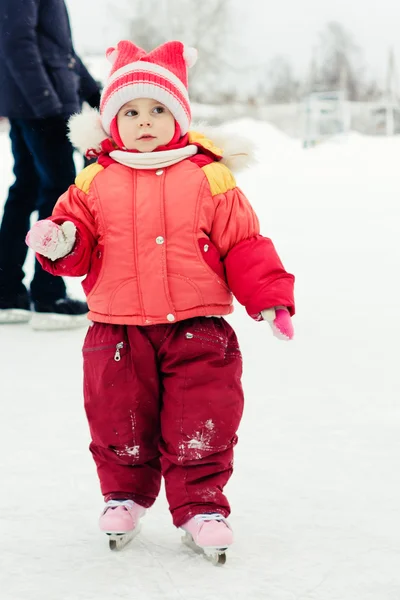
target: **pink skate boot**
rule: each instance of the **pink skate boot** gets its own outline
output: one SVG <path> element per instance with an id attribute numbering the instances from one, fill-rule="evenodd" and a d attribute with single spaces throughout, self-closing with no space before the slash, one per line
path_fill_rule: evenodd
<path id="1" fill-rule="evenodd" d="M 100 517 L 99 522 L 100 530 L 109 536 L 109 545 L 112 550 L 116 549 L 118 550 L 122 548 L 138 534 L 140 530 L 140 519 L 144 516 L 146 509 L 131 500 L 109 500 L 106 504 L 104 509 Z"/>
<path id="2" fill-rule="evenodd" d="M 216 565 L 219 564 L 225 564 L 226 560 L 226 551 L 233 542 L 233 532 L 226 519 L 218 513 L 212 513 L 210 514 L 200 514 L 196 515 L 184 524 L 181 528 L 187 533 L 181 540 L 187 545 L 197 552 L 201 552 Z"/>

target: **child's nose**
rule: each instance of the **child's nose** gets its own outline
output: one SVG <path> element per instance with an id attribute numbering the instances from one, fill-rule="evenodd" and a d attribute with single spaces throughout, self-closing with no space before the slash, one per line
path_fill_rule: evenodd
<path id="1" fill-rule="evenodd" d="M 139 127 L 150 127 L 151 125 L 151 123 L 150 119 L 149 119 L 144 118 L 139 121 Z"/>

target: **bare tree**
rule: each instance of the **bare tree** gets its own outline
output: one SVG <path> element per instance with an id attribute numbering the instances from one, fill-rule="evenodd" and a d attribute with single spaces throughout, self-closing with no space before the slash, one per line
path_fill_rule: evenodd
<path id="1" fill-rule="evenodd" d="M 360 94 L 359 99 L 361 101 L 376 101 L 382 98 L 383 93 L 382 89 L 376 81 L 370 79 L 363 87 Z"/>
<path id="2" fill-rule="evenodd" d="M 364 83 L 364 71 L 362 63 L 362 54 L 360 49 L 355 43 L 351 34 L 338 22 L 329 22 L 320 36 L 319 46 L 317 50 L 318 54 L 318 61 L 319 65 L 317 86 L 321 89 L 343 89 L 344 86 L 347 91 L 349 100 L 358 100 L 362 94 Z"/>
<path id="3" fill-rule="evenodd" d="M 267 72 L 267 100 L 271 103 L 280 104 L 293 102 L 298 100 L 299 89 L 300 85 L 294 76 L 292 67 L 288 59 L 285 56 L 277 55 L 270 61 Z"/>

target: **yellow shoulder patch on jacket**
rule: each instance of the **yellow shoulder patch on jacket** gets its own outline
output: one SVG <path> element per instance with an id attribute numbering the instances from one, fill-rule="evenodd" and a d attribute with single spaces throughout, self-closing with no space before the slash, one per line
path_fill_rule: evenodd
<path id="1" fill-rule="evenodd" d="M 212 196 L 223 193 L 236 187 L 236 182 L 232 172 L 223 164 L 218 162 L 214 162 L 203 167 L 202 168 L 209 182 Z"/>
<path id="2" fill-rule="evenodd" d="M 198 144 L 207 150 L 208 150 L 218 157 L 223 157 L 223 150 L 220 148 L 214 145 L 214 143 L 203 134 L 195 131 L 188 131 L 189 144 Z"/>
<path id="3" fill-rule="evenodd" d="M 81 171 L 76 177 L 75 182 L 76 187 L 86 193 L 88 193 L 91 184 L 94 178 L 98 173 L 105 168 L 97 163 L 93 163 Z"/>

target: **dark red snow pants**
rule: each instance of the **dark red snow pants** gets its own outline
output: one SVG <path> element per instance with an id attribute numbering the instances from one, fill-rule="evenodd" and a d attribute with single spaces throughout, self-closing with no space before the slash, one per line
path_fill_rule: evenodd
<path id="1" fill-rule="evenodd" d="M 230 506 L 222 491 L 233 470 L 233 453 L 243 409 L 243 393 L 241 385 L 242 361 L 235 333 L 225 319 L 200 317 L 171 324 L 148 326 L 127 326 L 96 323 L 89 328 L 84 345 L 84 387 L 85 407 L 92 438 L 90 448 L 96 464 L 102 492 L 106 500 L 129 498 L 146 507 L 152 506 L 159 492 L 162 474 L 165 481 L 166 493 L 174 523 L 178 528 L 193 515 L 204 512 L 218 512 L 228 517 Z"/>

